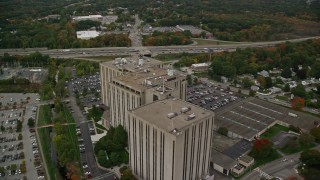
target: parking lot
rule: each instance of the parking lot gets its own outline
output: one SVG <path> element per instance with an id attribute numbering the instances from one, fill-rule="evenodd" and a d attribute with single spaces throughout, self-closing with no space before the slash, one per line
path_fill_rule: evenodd
<path id="1" fill-rule="evenodd" d="M 101 103 L 101 97 L 100 93 L 101 89 L 100 75 L 101 74 L 97 73 L 94 75 L 88 75 L 71 79 L 72 80 L 68 83 L 68 87 L 72 89 L 73 92 L 80 95 L 82 104 L 87 107 L 89 107 L 93 105 L 97 105 Z"/>
<path id="2" fill-rule="evenodd" d="M 232 92 L 215 85 L 211 84 L 200 84 L 194 86 L 188 87 L 187 92 L 187 101 L 200 106 L 209 110 L 215 111 L 220 108 L 230 103 L 235 101 L 239 101 L 241 99 Z"/>
<path id="3" fill-rule="evenodd" d="M 30 133 L 27 123 L 29 118 L 35 118 L 36 114 L 36 110 L 35 108 L 39 102 L 39 95 L 35 94 L 0 94 L 0 100 L 1 104 L 0 111 L 0 123 L 1 127 L 0 138 L 0 149 L 1 153 L 0 158 L 0 174 L 1 178 L 10 180 L 21 179 L 33 179 L 44 178 L 44 171 L 40 170 L 42 168 L 34 133 Z"/>

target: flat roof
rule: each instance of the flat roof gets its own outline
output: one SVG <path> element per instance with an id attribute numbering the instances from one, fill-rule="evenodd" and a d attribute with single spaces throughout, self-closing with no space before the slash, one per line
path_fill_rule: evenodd
<path id="1" fill-rule="evenodd" d="M 117 58 L 114 60 L 101 63 L 102 66 L 107 66 L 116 69 L 122 70 L 126 70 L 130 72 L 137 72 L 147 68 L 153 67 L 164 63 L 162 61 L 156 60 L 152 58 L 146 58 L 148 57 L 140 58 L 131 58 L 125 57 L 127 58 Z"/>
<path id="2" fill-rule="evenodd" d="M 250 97 L 236 103 L 232 105 L 221 108 L 216 111 L 216 119 L 215 124 L 219 127 L 226 127 L 230 131 L 235 133 L 247 139 L 251 139 L 263 130 L 269 126 L 277 121 L 281 121 L 301 128 L 307 130 L 309 130 L 314 127 L 314 121 L 319 121 L 320 118 L 300 112 L 261 100 L 256 98 Z M 297 115 L 299 117 L 293 117 L 287 114 L 290 112 Z"/>
<path id="3" fill-rule="evenodd" d="M 224 154 L 235 160 L 240 157 L 246 153 L 251 150 L 252 146 L 253 146 L 252 143 L 244 139 L 242 139 L 242 140 L 238 142 L 229 148 L 222 152 Z"/>
<path id="4" fill-rule="evenodd" d="M 172 87 L 168 86 L 168 82 L 172 81 L 173 80 L 181 78 L 185 78 L 185 77 L 177 73 L 172 73 L 174 74 L 169 75 L 168 71 L 164 69 L 156 67 L 152 67 L 150 68 L 145 69 L 138 71 L 140 72 L 128 72 L 114 78 L 113 80 L 121 85 L 132 88 L 133 89 L 141 91 L 141 90 L 145 90 L 150 88 L 154 88 L 156 91 L 165 93 L 166 92 L 170 92 L 175 89 Z"/>
<path id="5" fill-rule="evenodd" d="M 239 159 L 244 162 L 249 163 L 254 160 L 254 158 L 248 155 L 244 155 L 239 158 Z"/>
<path id="6" fill-rule="evenodd" d="M 216 164 L 224 168 L 225 169 L 229 170 L 237 164 L 237 161 L 222 153 L 214 149 L 211 149 L 212 156 L 211 157 L 211 161 Z"/>
<path id="7" fill-rule="evenodd" d="M 76 34 L 77 34 L 77 38 L 82 39 L 87 39 L 94 38 L 100 35 L 101 34 L 97 31 L 77 31 Z"/>
<path id="8" fill-rule="evenodd" d="M 196 122 L 208 117 L 213 116 L 213 112 L 210 111 L 195 105 L 179 99 L 172 98 L 154 102 L 129 111 L 136 116 L 150 123 L 167 132 L 170 132 L 175 135 L 179 135 L 179 132 L 183 130 L 187 127 L 195 123 Z M 182 113 L 181 110 L 183 108 L 190 108 L 189 111 Z M 168 117 L 169 113 L 176 113 L 176 115 L 170 118 Z M 194 118 L 190 120 L 187 120 L 188 116 L 194 116 Z"/>

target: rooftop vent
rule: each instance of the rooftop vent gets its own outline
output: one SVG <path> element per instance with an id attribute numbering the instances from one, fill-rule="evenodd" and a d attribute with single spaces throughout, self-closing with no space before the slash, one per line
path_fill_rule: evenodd
<path id="1" fill-rule="evenodd" d="M 188 115 L 186 119 L 188 121 L 189 121 L 195 118 L 196 117 L 194 113 L 193 113 L 189 115 Z"/>
<path id="2" fill-rule="evenodd" d="M 177 114 L 179 113 L 173 112 L 169 113 L 168 112 L 167 116 L 170 120 L 171 119 L 179 115 Z"/>
<path id="3" fill-rule="evenodd" d="M 181 113 L 183 113 L 187 112 L 191 110 L 191 107 L 190 106 L 186 107 L 181 108 L 180 112 L 181 110 Z"/>

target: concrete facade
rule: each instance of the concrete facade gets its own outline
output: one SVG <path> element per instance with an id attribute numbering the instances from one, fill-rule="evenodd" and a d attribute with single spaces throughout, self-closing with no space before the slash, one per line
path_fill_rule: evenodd
<path id="1" fill-rule="evenodd" d="M 181 100 L 171 98 L 166 100 L 157 101 L 141 107 L 132 110 L 128 112 L 129 119 L 128 123 L 129 149 L 130 155 L 129 164 L 134 174 L 145 180 L 192 180 L 199 179 L 208 175 L 209 171 L 210 149 L 212 142 L 212 128 L 214 121 L 213 113 L 207 110 Z M 182 109 L 189 109 L 184 113 Z"/>
<path id="2" fill-rule="evenodd" d="M 137 72 L 142 69 L 140 68 L 149 67 L 157 67 L 162 68 L 164 64 L 160 61 L 148 58 L 149 59 L 144 59 L 140 60 L 140 66 L 139 64 L 139 59 L 138 59 L 117 58 L 113 61 L 105 62 L 100 64 L 101 84 L 102 91 L 101 92 L 102 97 L 102 101 L 106 106 L 110 106 L 110 84 L 113 78 L 130 72 Z M 138 68 L 135 67 L 139 66 Z"/>
<path id="3" fill-rule="evenodd" d="M 184 76 L 174 75 L 168 75 L 166 71 L 160 68 L 154 67 L 156 68 L 150 68 L 146 71 L 131 73 L 113 78 L 112 82 L 109 84 L 110 88 L 110 103 L 111 121 L 108 123 L 112 126 L 117 126 L 121 124 L 126 128 L 127 126 L 127 117 L 128 119 L 127 111 L 158 100 L 162 100 L 171 97 L 179 98 L 180 99 L 185 100 L 186 90 L 186 79 Z"/>

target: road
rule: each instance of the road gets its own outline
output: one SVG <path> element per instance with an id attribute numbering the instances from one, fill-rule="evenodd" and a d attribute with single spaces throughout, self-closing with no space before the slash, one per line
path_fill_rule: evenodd
<path id="1" fill-rule="evenodd" d="M 139 30 L 141 24 L 141 20 L 140 20 L 138 15 L 135 15 L 135 24 L 134 24 L 132 29 L 130 31 L 129 38 L 131 39 L 131 43 L 132 47 L 141 47 L 142 45 L 141 40 L 142 38 L 140 33 Z"/>
<path id="2" fill-rule="evenodd" d="M 184 52 L 193 53 L 204 53 L 208 51 L 203 48 L 212 48 L 213 52 L 224 51 L 233 51 L 237 48 L 258 47 L 264 47 L 273 46 L 277 44 L 287 42 L 287 41 L 292 42 L 297 42 L 304 41 L 310 39 L 316 39 L 320 38 L 319 35 L 315 37 L 301 38 L 297 39 L 281 41 L 261 42 L 256 42 L 239 44 L 223 45 L 197 45 L 175 46 L 147 46 L 125 47 L 112 47 L 90 48 L 64 49 L 56 49 L 38 48 L 32 49 L 34 48 L 26 49 L 0 49 L 0 54 L 7 53 L 11 55 L 27 55 L 37 51 L 43 54 L 49 55 L 50 57 L 59 58 L 89 57 L 92 56 L 121 56 L 136 55 L 143 51 L 148 50 L 153 54 L 151 55 L 161 54 L 180 53 Z M 135 45 L 139 45 L 136 42 Z"/>
<path id="3" fill-rule="evenodd" d="M 243 180 L 254 180 L 259 179 L 260 175 L 263 174 L 267 176 L 269 175 L 270 176 L 284 178 L 284 179 L 288 177 L 289 176 L 293 176 L 298 177 L 299 180 L 302 179 L 296 172 L 295 170 L 298 166 L 300 162 L 299 160 L 300 156 L 300 152 L 290 155 L 284 156 L 280 159 L 278 159 L 260 167 L 254 170 L 250 173 L 242 178 L 240 179 Z M 315 149 L 320 150 L 320 146 L 318 144 L 317 146 L 312 149 Z M 285 161 L 283 160 L 286 159 Z"/>
<path id="4" fill-rule="evenodd" d="M 282 157 L 281 159 L 278 159 L 259 168 L 254 169 L 251 173 L 240 179 L 247 180 L 254 180 L 259 179 L 260 176 L 269 177 L 267 176 L 275 177 L 286 178 L 289 176 L 295 176 L 299 177 L 299 176 L 295 171 L 295 170 L 300 162 L 299 160 L 300 154 L 301 153 L 297 153 L 292 155 Z M 286 159 L 286 161 L 283 160 Z"/>
<path id="5" fill-rule="evenodd" d="M 70 101 L 69 105 L 73 111 L 74 111 L 73 116 L 76 122 L 80 127 L 81 132 L 81 136 L 84 140 L 83 144 L 85 145 L 85 153 L 80 155 L 82 156 L 81 157 L 82 161 L 86 161 L 88 165 L 90 171 L 93 177 L 100 177 L 107 173 L 109 173 L 108 172 L 98 168 L 97 164 L 91 139 L 90 134 L 88 123 L 85 117 L 82 113 L 81 109 L 77 106 L 74 92 L 71 90 L 73 89 L 71 83 L 68 84 L 69 96 Z M 114 180 L 113 176 L 106 176 L 101 179 L 110 180 Z"/>

